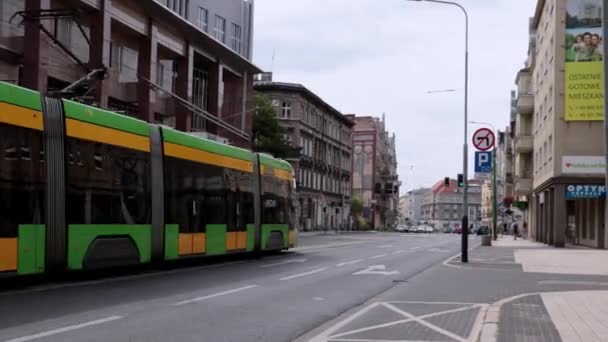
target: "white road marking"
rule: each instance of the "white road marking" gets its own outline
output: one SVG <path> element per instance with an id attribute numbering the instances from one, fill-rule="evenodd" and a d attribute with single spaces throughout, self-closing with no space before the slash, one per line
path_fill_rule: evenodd
<path id="1" fill-rule="evenodd" d="M 379 254 L 381 255 L 376 255 L 369 258 L 370 259 L 375 259 L 387 256 L 387 254 Z"/>
<path id="2" fill-rule="evenodd" d="M 392 254 L 399 254 L 405 252 L 405 250 L 395 250 L 397 251 L 393 251 Z"/>
<path id="3" fill-rule="evenodd" d="M 283 281 L 285 280 L 289 280 L 313 274 L 324 271 L 328 268 L 327 267 L 323 267 L 310 271 L 293 275 L 281 278 L 279 280 Z"/>
<path id="4" fill-rule="evenodd" d="M 410 250 L 416 250 L 420 248 L 421 247 L 414 247 L 410 248 Z"/>
<path id="5" fill-rule="evenodd" d="M 381 248 L 392 248 L 393 246 L 394 245 L 387 244 L 385 245 L 381 245 L 377 247 Z"/>
<path id="6" fill-rule="evenodd" d="M 350 261 L 337 264 L 336 266 L 338 267 L 342 267 L 343 266 L 357 263 L 363 261 L 363 259 L 359 259 L 351 261 Z"/>
<path id="7" fill-rule="evenodd" d="M 178 306 L 197 302 L 212 298 L 213 298 L 225 295 L 242 291 L 257 287 L 257 285 L 249 285 L 247 286 L 246 286 L 230 290 L 205 296 L 195 298 L 178 302 L 173 305 Z"/>
<path id="8" fill-rule="evenodd" d="M 63 333 L 84 328 L 95 325 L 103 324 L 109 322 L 124 318 L 121 316 L 109 316 L 109 317 L 68 326 L 39 333 L 31 335 L 21 337 L 5 341 L 6 342 L 23 342 L 30 341 Z"/>
<path id="9" fill-rule="evenodd" d="M 392 271 L 386 271 L 386 266 L 384 265 L 373 265 L 363 270 L 353 273 L 353 275 L 369 274 L 378 275 L 395 275 L 400 273 L 400 272 L 396 270 Z"/>
<path id="10" fill-rule="evenodd" d="M 303 258 L 296 258 L 294 259 L 285 260 L 283 261 L 264 265 L 260 266 L 262 268 L 266 268 L 273 267 L 281 265 L 283 265 L 291 263 L 303 263 L 307 261 L 309 259 Z"/>

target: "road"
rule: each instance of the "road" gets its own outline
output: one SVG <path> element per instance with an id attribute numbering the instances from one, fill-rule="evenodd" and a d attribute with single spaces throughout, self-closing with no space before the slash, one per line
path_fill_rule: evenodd
<path id="1" fill-rule="evenodd" d="M 0 341 L 22 342 L 33 341 L 291 341 L 389 289 L 399 283 L 405 282 L 426 269 L 458 253 L 460 246 L 460 236 L 441 234 L 420 235 L 414 234 L 379 233 L 367 234 L 314 235 L 301 237 L 301 246 L 294 251 L 257 259 L 248 259 L 222 263 L 82 282 L 46 285 L 15 291 L 0 292 Z"/>

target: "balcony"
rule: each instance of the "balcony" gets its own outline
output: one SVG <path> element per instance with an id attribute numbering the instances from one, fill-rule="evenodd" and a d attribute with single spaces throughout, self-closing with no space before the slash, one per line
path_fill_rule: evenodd
<path id="1" fill-rule="evenodd" d="M 532 192 L 533 188 L 533 180 L 530 178 L 520 178 L 515 180 L 515 195 L 518 196 L 526 196 L 530 194 Z"/>
<path id="2" fill-rule="evenodd" d="M 518 95 L 517 102 L 517 111 L 519 114 L 530 115 L 533 113 L 534 109 L 534 98 L 532 94 L 524 93 L 522 93 Z"/>
<path id="3" fill-rule="evenodd" d="M 521 134 L 523 135 L 517 135 L 515 141 L 515 147 L 516 153 L 529 153 L 533 151 L 533 139 L 531 135 L 525 135 Z"/>

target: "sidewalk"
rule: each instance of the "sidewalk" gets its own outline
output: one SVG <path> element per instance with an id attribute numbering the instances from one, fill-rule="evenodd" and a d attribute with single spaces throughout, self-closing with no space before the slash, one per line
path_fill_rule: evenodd
<path id="1" fill-rule="evenodd" d="M 567 342 L 608 341 L 608 299 L 608 290 L 577 290 L 571 291 L 539 292 L 515 296 L 493 303 L 486 314 L 480 338 L 482 342 L 501 341 L 563 341 Z M 520 265 L 524 273 L 602 276 L 608 276 L 608 251 L 587 249 L 559 249 L 526 240 L 515 241 L 510 238 L 501 238 L 491 247 L 497 251 L 505 247 L 513 247 L 514 263 Z M 586 281 L 582 280 L 553 280 L 541 281 L 543 285 L 557 285 L 561 284 L 585 286 L 608 287 L 608 281 Z"/>
<path id="2" fill-rule="evenodd" d="M 378 341 L 430 341 L 491 342 L 548 341 L 583 342 L 608 341 L 608 277 L 605 269 L 608 258 L 608 251 L 572 249 L 558 249 L 534 242 L 504 237 L 494 241 L 492 247 L 474 247 L 469 253 L 469 264 L 460 264 L 459 255 L 397 284 L 385 292 L 305 335 L 297 341 L 313 342 Z"/>

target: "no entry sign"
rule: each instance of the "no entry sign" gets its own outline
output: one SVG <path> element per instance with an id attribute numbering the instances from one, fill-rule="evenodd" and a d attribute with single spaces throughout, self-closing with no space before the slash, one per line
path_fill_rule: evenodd
<path id="1" fill-rule="evenodd" d="M 492 130 L 485 128 L 480 128 L 474 133 L 473 138 L 473 144 L 475 148 L 481 151 L 485 151 L 489 150 L 493 148 L 495 143 L 495 136 Z"/>

